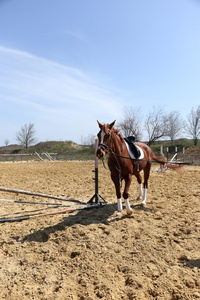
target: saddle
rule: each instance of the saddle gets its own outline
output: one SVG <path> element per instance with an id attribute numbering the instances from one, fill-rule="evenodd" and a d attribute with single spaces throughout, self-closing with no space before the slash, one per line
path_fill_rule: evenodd
<path id="1" fill-rule="evenodd" d="M 141 152 L 138 147 L 137 147 L 135 143 L 136 141 L 135 137 L 134 136 L 131 136 L 124 138 L 125 140 L 128 144 L 131 150 L 134 155 L 134 156 L 137 160 L 141 155 Z"/>

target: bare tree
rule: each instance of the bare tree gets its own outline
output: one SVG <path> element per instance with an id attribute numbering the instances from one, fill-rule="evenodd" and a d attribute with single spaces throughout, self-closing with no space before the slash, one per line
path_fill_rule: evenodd
<path id="1" fill-rule="evenodd" d="M 85 138 L 83 139 L 81 143 L 83 144 L 81 145 L 89 145 L 91 148 L 94 147 L 95 140 L 96 136 L 92 134 L 90 134 Z"/>
<path id="2" fill-rule="evenodd" d="M 5 145 L 8 146 L 9 142 L 9 140 L 7 139 L 5 139 Z"/>
<path id="3" fill-rule="evenodd" d="M 169 136 L 172 142 L 173 143 L 175 139 L 179 135 L 183 128 L 183 122 L 180 117 L 180 113 L 176 111 L 173 111 L 169 113 L 167 117 L 167 132 L 168 130 L 167 136 Z"/>
<path id="4" fill-rule="evenodd" d="M 122 120 L 118 123 L 118 127 L 121 131 L 124 136 L 126 137 L 134 135 L 136 139 L 137 140 L 141 140 L 142 136 L 142 131 L 141 122 L 142 118 L 141 115 L 141 111 L 140 107 L 135 108 L 131 107 L 125 107 L 123 111 L 124 111 L 124 115 Z"/>
<path id="5" fill-rule="evenodd" d="M 36 138 L 34 137 L 35 133 L 34 124 L 30 123 L 29 124 L 25 124 L 25 125 L 21 127 L 21 131 L 20 131 L 16 133 L 16 137 L 17 141 L 18 141 L 27 148 L 27 147 L 35 142 L 36 142 Z"/>
<path id="6" fill-rule="evenodd" d="M 148 144 L 149 146 L 158 139 L 167 135 L 167 116 L 163 108 L 164 107 L 154 107 L 152 112 L 151 110 L 147 116 L 145 122 L 145 128 L 148 134 Z"/>
<path id="7" fill-rule="evenodd" d="M 194 141 L 194 145 L 197 145 L 198 141 L 198 139 L 200 136 L 200 104 L 195 111 L 195 109 L 193 107 L 190 113 L 188 114 L 187 119 L 188 122 L 185 122 L 185 130 L 193 140 Z"/>

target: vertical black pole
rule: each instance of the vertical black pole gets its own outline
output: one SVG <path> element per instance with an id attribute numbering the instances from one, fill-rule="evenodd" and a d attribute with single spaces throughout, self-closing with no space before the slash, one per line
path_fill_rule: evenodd
<path id="1" fill-rule="evenodd" d="M 98 147 L 98 141 L 99 140 L 95 139 L 95 203 L 98 203 L 99 202 L 98 191 L 98 159 L 96 155 L 96 154 Z"/>
<path id="2" fill-rule="evenodd" d="M 96 155 L 96 154 L 98 147 L 98 139 L 95 139 L 95 193 L 92 198 L 88 201 L 88 203 L 93 204 L 93 200 L 95 197 L 95 203 L 97 204 L 101 204 L 101 198 L 105 203 L 106 201 L 99 195 L 98 190 L 98 159 Z"/>
<path id="3" fill-rule="evenodd" d="M 96 195 L 98 194 L 98 168 L 95 168 L 95 193 Z M 96 199 L 97 200 L 97 199 Z M 96 201 L 97 202 L 97 201 Z"/>

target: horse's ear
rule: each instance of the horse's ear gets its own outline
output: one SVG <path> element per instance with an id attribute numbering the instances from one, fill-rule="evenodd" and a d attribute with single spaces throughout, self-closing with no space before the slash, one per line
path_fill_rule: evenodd
<path id="1" fill-rule="evenodd" d="M 97 120 L 98 126 L 99 124 L 100 129 L 102 129 L 103 125 Z"/>
<path id="2" fill-rule="evenodd" d="M 113 121 L 109 126 L 109 130 L 110 128 L 111 130 L 114 125 L 116 121 L 117 120 Z"/>

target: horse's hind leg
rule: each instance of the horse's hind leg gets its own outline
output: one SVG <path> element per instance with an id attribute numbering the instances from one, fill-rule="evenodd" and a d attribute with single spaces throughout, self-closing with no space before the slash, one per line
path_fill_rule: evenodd
<path id="1" fill-rule="evenodd" d="M 134 176 L 136 176 L 139 186 L 139 194 L 137 198 L 137 200 L 141 199 L 142 193 L 143 193 L 142 184 L 142 177 L 139 172 Z"/>
<path id="2" fill-rule="evenodd" d="M 148 185 L 148 181 L 150 173 L 151 165 L 151 163 L 149 162 L 144 169 L 144 185 L 143 183 L 144 190 L 142 204 L 145 205 L 146 203 L 146 197 Z"/>

